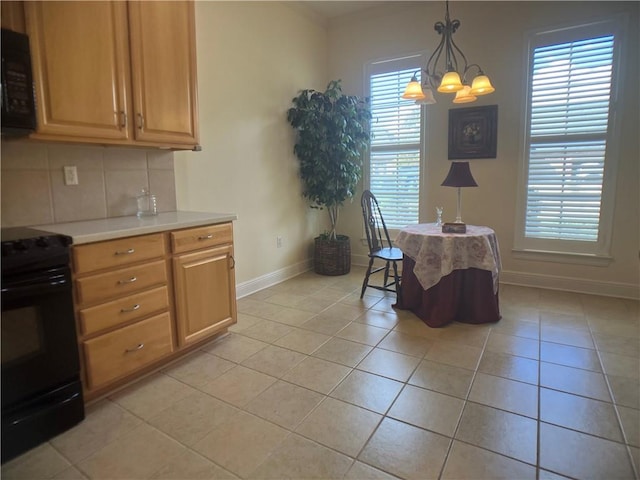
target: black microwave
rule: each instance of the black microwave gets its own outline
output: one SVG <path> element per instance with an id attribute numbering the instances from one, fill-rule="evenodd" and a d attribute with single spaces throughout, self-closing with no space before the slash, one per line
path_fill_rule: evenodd
<path id="1" fill-rule="evenodd" d="M 2 135 L 27 135 L 36 130 L 36 112 L 29 41 L 28 35 L 6 29 L 1 29 L 1 36 L 1 131 Z"/>

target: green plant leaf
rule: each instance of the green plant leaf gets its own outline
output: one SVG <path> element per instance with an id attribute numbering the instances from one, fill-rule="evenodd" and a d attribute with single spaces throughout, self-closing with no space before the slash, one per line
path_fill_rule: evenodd
<path id="1" fill-rule="evenodd" d="M 369 145 L 369 122 L 371 117 L 369 99 L 342 94 L 341 80 L 331 80 L 324 93 L 309 89 L 302 90 L 298 96 L 292 99 L 293 107 L 287 111 L 287 120 L 297 132 L 294 150 L 300 165 L 299 175 L 303 183 L 303 196 L 309 199 L 311 208 L 335 208 L 335 212 L 329 211 L 332 229 L 329 238 L 335 238 L 338 210 L 345 200 L 352 198 L 362 174 L 362 157 Z"/>

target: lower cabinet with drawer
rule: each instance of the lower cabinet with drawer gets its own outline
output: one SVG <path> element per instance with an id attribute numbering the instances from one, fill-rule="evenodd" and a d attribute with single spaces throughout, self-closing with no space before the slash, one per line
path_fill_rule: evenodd
<path id="1" fill-rule="evenodd" d="M 161 314 L 86 341 L 83 346 L 86 365 L 86 373 L 89 389 L 94 389 L 105 385 L 112 381 L 123 377 L 164 357 L 173 351 L 173 342 L 170 316 L 167 311 Z"/>
<path id="2" fill-rule="evenodd" d="M 105 394 L 143 374 L 191 350 L 204 341 L 226 331 L 237 320 L 232 227 L 231 222 L 80 245 L 73 248 L 74 282 L 79 341 L 84 373 L 85 397 L 88 401 Z"/>

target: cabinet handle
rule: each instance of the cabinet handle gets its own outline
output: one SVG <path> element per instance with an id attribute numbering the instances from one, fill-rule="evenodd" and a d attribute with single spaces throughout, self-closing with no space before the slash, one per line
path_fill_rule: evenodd
<path id="1" fill-rule="evenodd" d="M 132 353 L 141 350 L 143 347 L 144 349 L 144 343 L 139 343 L 135 348 L 131 349 L 125 349 L 125 353 Z"/>
<path id="2" fill-rule="evenodd" d="M 210 234 L 206 235 L 200 236 L 199 235 L 198 240 L 206 240 L 211 239 L 213 238 L 213 234 Z"/>
<path id="3" fill-rule="evenodd" d="M 121 313 L 126 313 L 133 312 L 139 309 L 140 307 L 140 305 L 139 304 L 135 304 L 132 308 L 125 309 L 121 309 Z"/>
<path id="4" fill-rule="evenodd" d="M 121 114 L 121 126 L 122 128 L 126 128 L 127 126 L 127 116 L 126 112 L 122 111 Z"/>
<path id="5" fill-rule="evenodd" d="M 118 284 L 126 284 L 133 283 L 133 282 L 137 281 L 137 277 L 134 276 L 130 278 L 125 280 L 120 280 L 119 279 Z"/>
<path id="6" fill-rule="evenodd" d="M 117 251 L 116 250 L 115 255 L 129 255 L 134 253 L 135 251 L 135 249 L 131 248 L 125 251 Z"/>
<path id="7" fill-rule="evenodd" d="M 145 129 L 144 128 L 144 118 L 142 114 L 140 113 L 138 113 L 138 128 L 141 130 Z"/>
<path id="8" fill-rule="evenodd" d="M 235 267 L 235 258 L 232 256 L 230 256 L 230 260 L 232 261 L 231 267 L 229 268 L 234 269 Z"/>

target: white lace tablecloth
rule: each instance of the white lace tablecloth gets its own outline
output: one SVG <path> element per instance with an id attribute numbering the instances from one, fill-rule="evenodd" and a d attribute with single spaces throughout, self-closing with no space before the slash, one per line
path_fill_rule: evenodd
<path id="1" fill-rule="evenodd" d="M 450 274 L 454 270 L 473 268 L 492 271 L 494 293 L 498 292 L 498 278 L 501 267 L 501 262 L 497 238 L 494 231 L 490 227 L 467 225 L 467 232 L 463 234 L 452 234 L 442 233 L 442 228 L 432 223 L 407 226 L 400 231 L 394 242 L 401 250 L 415 262 L 414 273 L 422 286 L 426 290 L 437 284 L 443 276 Z"/>

